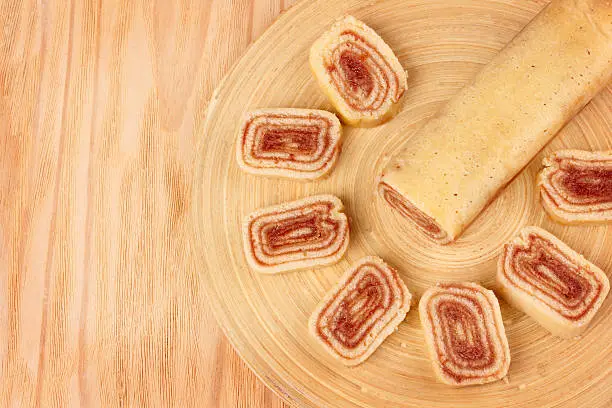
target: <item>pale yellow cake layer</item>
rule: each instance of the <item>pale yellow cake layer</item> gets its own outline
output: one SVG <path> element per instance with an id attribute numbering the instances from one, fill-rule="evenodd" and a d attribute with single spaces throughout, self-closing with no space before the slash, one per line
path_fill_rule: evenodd
<path id="1" fill-rule="evenodd" d="M 389 164 L 383 174 L 383 180 L 433 219 L 454 239 L 462 232 L 495 196 L 497 192 L 515 176 L 569 119 L 573 117 L 612 77 L 612 0 L 555 0 L 524 28 L 476 77 L 471 84 L 462 89 L 446 106 L 413 137 L 408 140 L 404 148 Z"/>

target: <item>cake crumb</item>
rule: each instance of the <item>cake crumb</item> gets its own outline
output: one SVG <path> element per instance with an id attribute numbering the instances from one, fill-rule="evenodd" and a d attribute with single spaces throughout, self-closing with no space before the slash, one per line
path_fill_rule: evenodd
<path id="1" fill-rule="evenodd" d="M 403 348 L 407 348 L 407 343 L 403 342 L 401 342 L 400 346 Z"/>
<path id="2" fill-rule="evenodd" d="M 523 383 L 524 384 L 520 384 L 518 387 L 518 389 L 522 391 L 523 390 L 527 387 L 527 385 Z"/>

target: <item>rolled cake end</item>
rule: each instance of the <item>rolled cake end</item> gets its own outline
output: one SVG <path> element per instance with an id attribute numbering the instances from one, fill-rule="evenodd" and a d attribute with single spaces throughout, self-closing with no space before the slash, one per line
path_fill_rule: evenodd
<path id="1" fill-rule="evenodd" d="M 383 180 L 379 182 L 378 187 L 379 194 L 386 203 L 403 217 L 411 222 L 421 232 L 429 238 L 441 245 L 448 244 L 454 240 L 454 235 L 450 234 L 442 228 L 436 220 L 419 209 L 409 200 L 390 185 Z"/>
<path id="2" fill-rule="evenodd" d="M 407 75 L 394 53 L 376 32 L 362 22 L 351 16 L 347 16 L 337 22 L 312 44 L 309 60 L 311 69 L 322 90 L 332 103 L 345 124 L 362 127 L 371 127 L 382 123 L 394 116 L 399 109 L 401 99 L 407 87 Z"/>
<path id="3" fill-rule="evenodd" d="M 497 282 L 497 290 L 511 305 L 529 315 L 552 334 L 564 338 L 575 338 L 584 332 L 602 304 L 609 291 L 609 280 L 604 272 L 550 233 L 538 227 L 525 227 L 516 238 L 506 244 L 498 261 Z"/>

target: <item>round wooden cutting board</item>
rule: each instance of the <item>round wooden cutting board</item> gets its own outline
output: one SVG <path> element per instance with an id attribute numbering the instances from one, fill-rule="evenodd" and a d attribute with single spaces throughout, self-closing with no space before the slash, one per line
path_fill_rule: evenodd
<path id="1" fill-rule="evenodd" d="M 559 148 L 612 149 L 612 87 L 608 86 L 543 150 L 452 245 L 439 246 L 422 237 L 414 228 L 381 203 L 374 193 L 374 180 L 384 161 L 487 62 L 547 3 L 541 0 L 399 0 L 377 1 L 318 0 L 302 2 L 285 13 L 251 48 L 219 87 L 211 102 L 199 152 L 195 227 L 203 263 L 201 275 L 220 324 L 242 357 L 265 383 L 293 405 L 312 407 L 608 407 L 612 405 L 612 300 L 608 298 L 581 340 L 569 341 L 553 337 L 530 318 L 501 301 L 512 361 L 507 380 L 486 385 L 455 389 L 437 382 L 428 359 L 416 304 L 424 290 L 440 281 L 475 281 L 491 288 L 501 247 L 525 225 L 539 225 L 553 233 L 610 274 L 612 270 L 612 226 L 562 226 L 548 218 L 539 203 L 535 180 L 543 156 Z M 266 107 L 302 107 L 332 109 L 311 75 L 307 61 L 310 44 L 338 17 L 348 12 L 373 27 L 395 51 L 409 76 L 404 105 L 398 116 L 387 124 L 373 129 L 346 128 L 342 155 L 329 178 L 313 183 L 251 176 L 240 171 L 233 155 L 241 117 L 247 109 Z M 405 321 L 362 366 L 347 369 L 328 355 L 308 334 L 307 320 L 317 304 L 351 263 L 366 255 L 378 255 L 397 268 L 416 300 Z M 246 264 L 241 243 L 241 218 L 255 209 L 320 193 L 332 193 L 343 199 L 351 226 L 350 246 L 344 259 L 335 266 L 271 276 L 255 274 Z"/>

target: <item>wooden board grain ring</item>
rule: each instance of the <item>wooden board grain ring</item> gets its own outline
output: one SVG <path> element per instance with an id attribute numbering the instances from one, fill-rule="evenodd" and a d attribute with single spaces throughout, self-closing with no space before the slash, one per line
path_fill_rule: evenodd
<path id="1" fill-rule="evenodd" d="M 456 243 L 442 247 L 427 241 L 374 197 L 374 177 L 381 168 L 383 157 L 390 154 L 486 63 L 547 3 L 536 0 L 391 0 L 374 2 L 363 0 L 322 0 L 301 2 L 280 17 L 248 51 L 215 93 L 199 138 L 194 227 L 202 263 L 201 276 L 217 318 L 233 345 L 256 374 L 282 397 L 298 407 L 430 407 L 609 406 L 612 402 L 611 366 L 602 362 L 612 361 L 612 301 L 607 300 L 580 342 L 553 338 L 530 318 L 501 302 L 512 358 L 508 381 L 460 389 L 450 388 L 436 381 L 428 359 L 417 311 L 413 309 L 399 328 L 365 364 L 349 369 L 331 358 L 308 334 L 308 317 L 327 290 L 331 288 L 349 264 L 366 255 L 378 255 L 397 268 L 416 299 L 436 281 L 476 280 L 489 288 L 494 280 L 496 259 L 503 244 L 527 224 L 540 225 L 568 243 L 609 274 L 612 269 L 612 226 L 561 226 L 548 218 L 541 207 L 534 181 L 544 155 L 561 148 L 612 149 L 612 86 L 608 86 L 543 150 L 470 227 Z M 409 87 L 401 114 L 388 124 L 372 129 L 346 129 L 343 151 L 330 177 L 315 183 L 257 177 L 240 172 L 233 155 L 240 117 L 247 109 L 284 106 L 331 109 L 312 77 L 307 64 L 308 47 L 333 20 L 348 12 L 372 26 L 392 46 L 409 75 Z M 343 199 L 351 224 L 351 243 L 345 259 L 335 266 L 275 276 L 258 275 L 248 268 L 241 250 L 240 220 L 253 209 L 320 193 L 332 193 Z"/>

